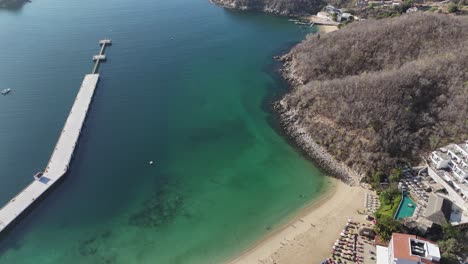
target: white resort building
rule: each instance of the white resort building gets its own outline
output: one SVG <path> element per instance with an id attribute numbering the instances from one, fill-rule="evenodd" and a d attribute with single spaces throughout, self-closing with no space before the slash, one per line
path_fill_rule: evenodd
<path id="1" fill-rule="evenodd" d="M 419 264 L 423 263 L 426 264 L 439 263 L 441 257 L 439 247 L 435 243 L 413 235 L 397 233 L 393 233 L 390 241 L 388 247 L 377 246 L 376 250 L 377 260 L 377 264 Z"/>
<path id="2" fill-rule="evenodd" d="M 452 225 L 460 225 L 460 227 L 468 227 L 468 140 L 460 144 L 451 144 L 432 152 L 430 156 L 430 160 L 428 168 L 428 174 L 432 179 L 443 186 L 446 191 L 444 198 L 448 199 L 453 203 L 452 214 L 450 221 Z"/>

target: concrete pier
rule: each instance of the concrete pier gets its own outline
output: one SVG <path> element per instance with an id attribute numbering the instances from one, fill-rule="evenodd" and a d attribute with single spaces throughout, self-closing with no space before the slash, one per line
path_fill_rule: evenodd
<path id="1" fill-rule="evenodd" d="M 0 233 L 4 230 L 33 205 L 35 201 L 45 194 L 50 188 L 64 176 L 67 172 L 81 133 L 90 106 L 100 77 L 97 71 L 99 64 L 103 59 L 105 46 L 111 44 L 111 40 L 102 40 L 98 43 L 102 46 L 94 67 L 92 73 L 85 76 L 72 107 L 49 161 L 44 171 L 36 174 L 33 181 L 5 205 L 0 210 Z"/>
<path id="2" fill-rule="evenodd" d="M 107 45 L 112 45 L 112 41 L 109 39 L 104 39 L 99 41 L 99 45 L 101 45 L 101 49 L 98 55 L 93 56 L 93 61 L 95 61 L 95 64 L 92 73 L 93 74 L 97 73 L 98 68 L 100 63 L 101 62 L 106 60 L 106 56 L 104 54 L 105 49 Z"/>

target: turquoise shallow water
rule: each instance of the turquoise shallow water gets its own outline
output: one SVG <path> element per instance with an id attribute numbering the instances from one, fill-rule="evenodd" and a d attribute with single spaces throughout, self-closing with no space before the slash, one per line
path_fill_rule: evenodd
<path id="1" fill-rule="evenodd" d="M 203 0 L 145 0 L 137 2 L 127 0 L 79 1 L 37 0 L 16 12 L 0 11 L 0 88 L 12 87 L 13 93 L 0 99 L 0 203 L 5 203 L 32 179 L 32 174 L 46 165 L 84 74 L 92 70 L 91 56 L 98 51 L 97 40 L 103 37 L 111 37 L 115 44 L 106 51 L 110 60 L 100 68 L 102 77 L 71 171 L 65 181 L 6 236 L 0 240 L 0 263 L 218 263 L 244 250 L 286 220 L 320 193 L 325 183 L 322 173 L 312 164 L 301 157 L 270 125 L 271 116 L 266 106 L 271 95 L 281 93 L 284 88 L 272 75 L 272 57 L 303 38 L 311 30 L 298 27 L 284 19 L 270 16 L 226 11 Z M 149 159 L 157 163 L 153 166 L 148 165 Z"/>
<path id="2" fill-rule="evenodd" d="M 409 196 L 405 195 L 404 194 L 403 199 L 401 205 L 398 211 L 397 211 L 395 219 L 401 219 L 409 217 L 411 217 L 414 213 L 416 206 L 416 204 Z M 413 205 L 410 208 L 409 204 Z"/>

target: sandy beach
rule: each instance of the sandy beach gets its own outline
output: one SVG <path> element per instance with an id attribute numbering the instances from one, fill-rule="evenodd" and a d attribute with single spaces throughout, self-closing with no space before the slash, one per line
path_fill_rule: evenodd
<path id="1" fill-rule="evenodd" d="M 317 27 L 320 33 L 329 33 L 335 31 L 339 29 L 337 26 L 327 25 L 317 25 Z"/>
<path id="2" fill-rule="evenodd" d="M 358 214 L 358 210 L 363 211 L 364 207 L 364 195 L 366 191 L 362 187 L 356 186 L 350 186 L 336 179 L 329 178 L 330 184 L 329 189 L 317 200 L 313 202 L 288 224 L 260 242 L 251 249 L 229 263 L 234 264 L 283 263 L 288 264 L 317 263 L 330 256 L 331 248 L 349 218 L 360 221 L 364 221 L 364 215 Z"/>

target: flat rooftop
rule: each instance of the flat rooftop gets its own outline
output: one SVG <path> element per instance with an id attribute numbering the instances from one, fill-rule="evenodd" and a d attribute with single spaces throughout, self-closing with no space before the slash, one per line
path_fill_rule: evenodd
<path id="1" fill-rule="evenodd" d="M 452 225 L 457 224 L 468 223 L 468 212 L 467 212 L 460 208 L 455 204 L 452 204 L 452 208 L 450 218 L 450 220 L 449 220 Z"/>
<path id="2" fill-rule="evenodd" d="M 458 147 L 459 147 L 463 150 L 465 149 L 461 146 L 463 146 L 466 144 L 464 143 L 460 144 L 450 144 L 445 147 L 448 150 L 454 153 L 455 154 L 465 162 L 467 162 L 468 160 L 466 156 Z"/>

